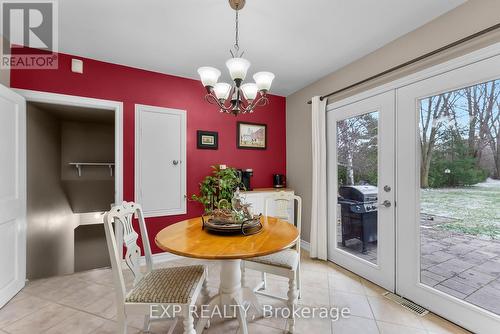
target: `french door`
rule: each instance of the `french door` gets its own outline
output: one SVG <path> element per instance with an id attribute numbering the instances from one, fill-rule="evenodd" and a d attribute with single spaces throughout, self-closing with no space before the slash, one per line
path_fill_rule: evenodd
<path id="1" fill-rule="evenodd" d="M 327 112 L 328 167 L 328 189 L 329 239 L 328 256 L 330 260 L 341 265 L 393 292 L 395 283 L 394 222 L 394 164 L 394 90 L 376 96 L 335 109 Z"/>
<path id="2" fill-rule="evenodd" d="M 397 89 L 397 204 L 397 293 L 476 333 L 499 333 L 500 329 L 500 120 L 500 56 L 495 56 Z"/>
<path id="3" fill-rule="evenodd" d="M 442 64 L 443 69 L 434 68 L 386 87 L 386 93 L 366 92 L 367 98 L 356 97 L 330 105 L 327 115 L 329 259 L 370 280 L 476 333 L 498 333 L 500 327 L 500 46 L 487 56 L 462 57 L 455 65 Z"/>

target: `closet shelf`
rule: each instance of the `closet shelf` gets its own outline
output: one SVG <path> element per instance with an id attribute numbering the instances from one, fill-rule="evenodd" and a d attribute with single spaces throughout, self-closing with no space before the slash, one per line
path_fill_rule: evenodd
<path id="1" fill-rule="evenodd" d="M 69 164 L 70 166 L 74 166 L 77 170 L 78 176 L 81 176 L 82 172 L 82 167 L 99 167 L 106 166 L 108 167 L 110 172 L 110 176 L 113 176 L 113 169 L 115 165 L 115 163 L 109 162 L 100 163 L 88 162 L 70 162 Z"/>

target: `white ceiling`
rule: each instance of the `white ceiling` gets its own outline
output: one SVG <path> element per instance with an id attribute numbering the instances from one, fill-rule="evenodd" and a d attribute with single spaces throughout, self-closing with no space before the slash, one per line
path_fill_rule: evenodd
<path id="1" fill-rule="evenodd" d="M 286 96 L 301 88 L 373 51 L 465 2 L 465 0 L 247 0 L 246 6 L 240 13 L 240 47 L 245 50 L 245 56 L 252 64 L 249 74 L 263 70 L 272 71 L 277 75 L 272 88 L 273 93 Z M 227 81 L 225 64 L 234 41 L 234 12 L 225 0 L 59 0 L 59 51 L 115 63 L 186 77 L 197 78 L 196 68 L 203 65 L 214 66 L 222 71 Z"/>

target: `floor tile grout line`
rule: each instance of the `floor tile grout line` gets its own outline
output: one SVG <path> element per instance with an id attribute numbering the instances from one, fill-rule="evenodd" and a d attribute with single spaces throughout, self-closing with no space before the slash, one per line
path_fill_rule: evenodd
<path id="1" fill-rule="evenodd" d="M 431 332 L 424 327 L 421 327 L 421 328 L 404 325 L 387 321 L 380 320 L 376 320 L 377 326 L 379 329 L 379 322 L 381 323 L 385 323 L 391 325 L 395 325 L 395 326 L 407 328 L 422 331 L 426 333 L 430 333 Z M 381 334 L 380 328 L 379 331 Z"/>
<path id="2" fill-rule="evenodd" d="M 111 321 L 116 323 L 116 322 L 112 317 L 111 319 L 103 317 L 103 316 L 84 310 L 79 309 L 69 305 L 58 303 L 60 302 L 55 301 L 42 297 L 28 293 L 26 294 L 30 294 L 30 295 L 41 299 L 66 308 L 72 309 L 72 310 L 84 313 L 97 317 L 106 321 Z"/>
<path id="3" fill-rule="evenodd" d="M 56 305 L 74 310 L 74 311 L 84 313 L 88 315 L 93 316 L 105 321 L 110 321 L 116 323 L 115 319 L 114 318 L 110 319 L 104 317 L 100 315 L 84 310 L 79 309 L 74 307 L 70 305 L 63 304 L 37 295 L 28 292 L 24 292 L 27 294 L 31 296 L 36 297 L 49 302 Z M 274 329 L 281 329 L 279 330 L 285 329 L 286 331 L 286 323 L 284 326 L 285 328 L 280 328 L 271 326 L 264 324 L 257 324 L 259 325 Z M 64 321 L 66 320 L 66 319 L 59 322 L 53 326 L 49 327 L 47 330 L 52 328 L 58 325 Z M 138 330 L 142 329 L 129 325 L 131 327 Z M 12 322 L 14 323 L 24 318 L 24 317 Z M 105 325 L 103 324 L 97 328 L 96 329 L 96 330 Z M 50 306 L 48 305 L 45 306 L 41 308 L 44 308 Z M 2 327 L 1 330 L 5 330 Z M 90 333 L 94 333 L 96 331 L 94 331 Z M 30 315 L 29 313 L 26 317 Z"/>
<path id="4" fill-rule="evenodd" d="M 331 283 L 330 280 L 329 274 L 327 274 L 327 280 L 329 300 L 330 307 L 335 307 L 334 301 L 331 299 L 333 299 L 332 292 L 330 284 Z M 335 334 L 334 331 L 333 320 L 331 321 L 329 321 L 330 327 L 330 332 L 331 334 Z M 338 313 L 338 310 L 337 311 Z"/>
<path id="5" fill-rule="evenodd" d="M 42 307 L 34 312 L 31 313 L 25 317 L 24 317 L 13 322 L 12 324 L 14 324 L 23 319 L 38 312 L 43 309 L 47 308 L 51 305 L 47 305 L 43 307 Z M 69 318 L 65 318 L 53 325 L 45 329 L 48 330 L 62 323 Z M 62 307 L 66 307 L 66 306 L 55 303 L 53 304 L 55 304 Z M 1 329 L 8 333 L 12 333 L 5 329 Z"/>
<path id="6" fill-rule="evenodd" d="M 377 330 L 379 333 L 380 334 L 381 332 L 378 322 L 375 316 L 375 312 L 373 310 L 373 306 L 372 306 L 370 301 L 367 295 L 365 293 L 365 297 L 370 308 L 371 313 L 373 317 L 373 321 L 374 321 L 377 328 Z"/>
<path id="7" fill-rule="evenodd" d="M 411 328 L 413 329 L 426 330 L 425 326 L 422 323 L 421 318 L 423 317 L 420 317 L 412 313 L 412 312 L 401 306 L 401 309 L 416 317 L 418 321 L 421 325 L 421 327 L 417 327 L 406 325 L 400 324 L 402 323 L 397 323 L 392 321 L 376 319 L 374 313 L 373 313 L 374 317 L 374 319 L 376 322 L 378 321 L 387 323 L 400 326 Z M 389 300 L 382 296 L 378 296 L 374 298 L 381 298 L 384 300 L 388 300 L 386 301 L 391 302 L 396 305 L 400 305 L 399 304 L 393 301 Z M 372 306 L 369 300 L 368 299 L 371 309 L 372 307 Z M 373 309 L 372 308 L 372 313 L 373 311 Z"/>
<path id="8" fill-rule="evenodd" d="M 335 306 L 335 293 L 343 293 L 355 296 L 364 296 L 368 301 L 369 306 L 373 320 L 364 316 L 355 316 L 363 319 L 375 321 L 379 334 L 381 330 L 378 323 L 385 323 L 398 326 L 416 329 L 426 333 L 430 332 L 423 323 L 423 319 L 419 318 L 419 323 L 420 327 L 408 326 L 403 324 L 390 321 L 380 320 L 375 319 L 372 303 L 371 304 L 369 298 L 377 298 L 381 297 L 380 293 L 367 293 L 369 288 L 364 284 L 364 280 L 357 275 L 352 275 L 342 272 L 342 268 L 335 268 L 332 266 L 328 266 L 328 270 L 308 270 L 317 273 L 322 273 L 328 278 L 327 285 L 329 295 L 328 297 L 330 306 Z M 52 300 L 44 297 L 44 295 L 37 295 L 34 289 L 35 294 L 28 292 L 23 292 L 28 296 L 39 298 L 52 304 L 56 305 L 100 319 L 104 322 L 90 332 L 95 334 L 107 323 L 116 323 L 116 316 L 113 318 L 106 318 L 100 315 Z M 336 290 L 335 280 L 339 277 L 344 277 L 355 280 L 361 284 L 362 292 L 358 291 L 354 291 Z M 112 285 L 103 284 L 99 281 L 94 281 L 91 279 L 83 277 L 74 277 L 79 281 L 112 289 Z M 252 322 L 258 326 L 263 326 L 266 328 L 282 330 L 281 326 L 274 326 L 268 323 L 264 323 Z M 330 332 L 334 333 L 334 323 L 330 320 Z M 69 317 L 65 318 L 62 322 L 67 321 L 65 320 L 79 315 L 74 313 Z M 52 328 L 61 324 L 61 321 L 48 328 Z M 29 314 L 15 321 L 20 321 L 29 315 Z M 141 329 L 134 326 L 130 326 L 131 328 L 139 330 Z M 306 283 L 305 288 L 310 287 Z M 51 304 L 39 308 L 45 308 Z M 67 294 L 68 297 L 74 292 Z M 456 273 L 453 277 L 458 277 Z M 276 282 L 281 284 L 281 281 Z"/>
<path id="9" fill-rule="evenodd" d="M 7 327 L 8 327 L 13 324 L 31 315 L 36 312 L 36 311 L 25 315 L 18 319 L 9 323 L 8 323 Z M 43 306 L 36 310 L 38 311 L 45 308 L 49 306 L 49 304 Z M 2 327 L 0 330 L 5 331 L 5 332 L 9 333 L 11 332 L 7 332 L 6 327 Z M 35 297 L 41 299 L 45 301 L 47 301 L 47 300 L 33 295 L 29 294 L 30 296 Z M 20 301 L 17 301 L 11 304 L 11 305 L 16 303 Z M 8 304 L 4 306 L 4 307 L 8 305 Z"/>
<path id="10" fill-rule="evenodd" d="M 10 327 L 8 326 L 12 325 L 17 322 L 24 319 L 29 316 L 33 314 L 35 312 L 31 312 L 33 313 L 30 313 L 10 323 L 9 322 L 7 327 Z M 7 331 L 6 327 L 2 327 L 4 328 L 0 328 L 0 330 L 5 331 L 5 332 L 10 334 L 12 332 Z M 46 306 L 43 307 L 39 309 L 42 309 L 46 307 Z"/>

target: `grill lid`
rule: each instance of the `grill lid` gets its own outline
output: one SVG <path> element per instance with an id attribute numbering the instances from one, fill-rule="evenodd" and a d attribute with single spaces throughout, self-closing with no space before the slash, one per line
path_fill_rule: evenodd
<path id="1" fill-rule="evenodd" d="M 339 188 L 339 193 L 341 197 L 352 200 L 362 202 L 372 202 L 377 201 L 378 189 L 376 186 L 368 185 L 351 185 L 347 186 L 343 186 Z"/>

